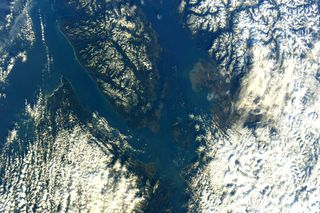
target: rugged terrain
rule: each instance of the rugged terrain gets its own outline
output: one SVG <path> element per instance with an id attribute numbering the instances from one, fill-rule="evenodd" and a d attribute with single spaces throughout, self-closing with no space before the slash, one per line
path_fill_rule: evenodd
<path id="1" fill-rule="evenodd" d="M 319 152 L 319 80 L 319 4 L 315 1 L 182 1 L 180 10 L 186 25 L 196 38 L 205 38 L 209 55 L 218 62 L 218 72 L 223 76 L 222 80 L 230 85 L 226 91 L 226 96 L 231 96 L 232 100 L 230 104 L 234 113 L 226 115 L 236 117 L 222 130 L 217 119 L 200 116 L 196 118 L 203 121 L 207 133 L 203 135 L 203 144 L 199 149 L 204 161 L 194 164 L 200 169 L 191 182 L 194 193 L 190 207 L 190 211 L 200 208 L 205 212 L 214 211 L 220 212 L 231 211 L 239 212 L 248 211 L 299 211 L 317 212 L 320 202 L 318 198 L 319 168 L 318 158 Z"/>
<path id="2" fill-rule="evenodd" d="M 130 120 L 142 120 L 154 119 L 152 113 L 156 107 L 156 101 L 159 83 L 159 75 L 157 67 L 157 59 L 159 52 L 159 48 L 155 33 L 142 12 L 142 10 L 134 4 L 134 1 L 123 1 L 119 0 L 115 1 L 71 1 L 66 1 L 66 10 L 69 15 L 62 17 L 62 21 L 61 28 L 74 47 L 75 51 L 80 63 L 89 71 L 99 86 L 101 90 L 119 111 L 126 115 Z"/>
<path id="3" fill-rule="evenodd" d="M 6 212 L 18 211 L 35 212 L 69 211 L 102 212 L 129 212 L 142 210 L 146 201 L 157 186 L 152 186 L 151 176 L 147 173 L 146 166 L 134 159 L 135 151 L 128 143 L 127 137 L 114 128 L 103 118 L 96 114 L 87 114 L 79 104 L 69 82 L 63 79 L 61 84 L 48 98 L 40 94 L 37 103 L 32 106 L 27 103 L 22 118 L 11 131 L 4 146 L 1 158 L 0 209 Z"/>

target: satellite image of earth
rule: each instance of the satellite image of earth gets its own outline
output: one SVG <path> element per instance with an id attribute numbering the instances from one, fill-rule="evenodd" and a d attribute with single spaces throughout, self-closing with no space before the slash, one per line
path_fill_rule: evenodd
<path id="1" fill-rule="evenodd" d="M 219 213 L 244 212 L 320 212 L 320 0 L 0 0 L 0 212 L 104 212 L 111 213 L 134 212 L 160 213 L 209 212 Z"/>

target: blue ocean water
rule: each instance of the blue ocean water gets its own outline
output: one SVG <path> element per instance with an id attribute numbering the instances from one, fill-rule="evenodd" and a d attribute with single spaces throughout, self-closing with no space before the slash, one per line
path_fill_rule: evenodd
<path id="1" fill-rule="evenodd" d="M 46 0 L 34 1 L 32 17 L 37 38 L 35 45 L 28 53 L 29 57 L 26 63 L 20 62 L 16 64 L 9 79 L 10 83 L 6 90 L 7 98 L 0 108 L 0 138 L 3 142 L 8 131 L 19 117 L 19 113 L 22 112 L 26 100 L 30 103 L 34 102 L 39 91 L 48 94 L 58 85 L 62 76 L 69 80 L 82 105 L 90 112 L 97 112 L 108 120 L 113 127 L 117 128 L 122 132 L 132 135 L 131 145 L 144 151 L 139 157 L 141 161 L 154 165 L 156 172 L 156 178 L 162 182 L 163 194 L 167 196 L 166 207 L 175 212 L 181 212 L 185 210 L 183 205 L 188 198 L 186 194 L 186 186 L 184 178 L 181 174 L 182 170 L 196 158 L 195 152 L 196 144 L 192 139 L 195 135 L 191 128 L 187 129 L 190 124 L 187 118 L 190 113 L 210 113 L 210 108 L 206 98 L 206 94 L 193 92 L 189 78 L 189 73 L 195 63 L 200 59 L 204 59 L 208 56 L 205 51 L 200 50 L 188 31 L 180 24 L 176 1 L 147 1 L 143 4 L 137 0 L 145 14 L 147 19 L 155 30 L 162 50 L 158 64 L 160 72 L 161 85 L 166 86 L 166 94 L 162 101 L 164 107 L 161 113 L 161 118 L 159 122 L 159 130 L 154 132 L 147 128 L 136 129 L 125 122 L 125 118 L 114 109 L 110 103 L 103 95 L 89 74 L 79 63 L 74 53 L 73 47 L 59 29 L 59 12 L 52 1 Z M 45 46 L 41 38 L 40 15 L 45 27 Z M 47 59 L 46 54 L 46 47 L 52 62 L 50 70 L 46 70 Z M 182 136 L 177 140 L 174 136 L 174 131 L 180 131 Z M 154 206 L 149 209 L 156 209 L 158 205 L 156 201 Z M 177 128 L 173 129 L 176 124 Z"/>
<path id="2" fill-rule="evenodd" d="M 203 112 L 210 113 L 210 109 L 209 104 L 204 93 L 195 93 L 192 89 L 189 74 L 195 63 L 200 59 L 205 59 L 208 57 L 206 52 L 201 49 L 188 31 L 184 29 L 179 20 L 179 15 L 177 11 L 178 6 L 176 1 L 147 1 L 142 7 L 148 19 L 151 23 L 157 34 L 160 45 L 163 49 L 159 64 L 160 70 L 160 75 L 168 84 L 168 94 L 164 101 L 164 109 L 162 113 L 162 118 L 160 122 L 160 130 L 157 134 L 153 134 L 147 131 L 140 133 L 143 135 L 150 135 L 146 138 L 153 138 L 148 143 L 148 152 L 157 163 L 156 165 L 161 178 L 170 185 L 170 202 L 173 212 L 185 212 L 183 205 L 188 198 L 186 192 L 185 178 L 181 174 L 184 167 L 188 165 L 196 158 L 195 153 L 196 143 L 192 140 L 195 134 L 190 126 L 187 132 L 191 134 L 187 136 L 182 127 L 188 125 L 187 118 L 189 114 Z M 184 141 L 175 141 L 172 127 L 177 123 L 182 125 L 178 129 L 183 132 Z M 188 141 L 190 136 L 192 141 Z"/>

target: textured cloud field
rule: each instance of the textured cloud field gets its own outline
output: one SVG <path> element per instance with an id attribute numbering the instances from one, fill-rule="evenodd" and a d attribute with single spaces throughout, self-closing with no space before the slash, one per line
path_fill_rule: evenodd
<path id="1" fill-rule="evenodd" d="M 50 212 L 54 211 L 73 212 L 81 211 L 92 212 L 131 212 L 142 208 L 152 189 L 150 183 L 146 183 L 142 177 L 131 171 L 130 167 L 134 166 L 135 162 L 130 156 L 135 152 L 128 144 L 127 137 L 114 128 L 103 118 L 96 114 L 90 115 L 88 121 L 83 117 L 84 113 L 74 97 L 73 91 L 68 83 L 63 83 L 51 96 L 47 97 L 40 95 L 35 105 L 26 104 L 24 118 L 19 121 L 9 135 L 0 157 L 1 161 L 0 168 L 1 173 L 0 192 L 0 209 L 5 212 Z"/>
<path id="2" fill-rule="evenodd" d="M 190 212 L 200 207 L 203 212 L 225 212 L 229 211 L 240 212 L 248 211 L 261 212 L 317 212 L 320 207 L 319 190 L 320 178 L 320 171 L 318 159 L 320 144 L 320 124 L 319 111 L 320 107 L 319 56 L 320 45 L 319 40 L 319 7 L 316 1 L 209 1 L 204 0 L 183 2 L 180 9 L 186 18 L 186 23 L 195 35 L 204 31 L 217 37 L 212 42 L 209 54 L 219 61 L 219 71 L 226 76 L 226 81 L 231 81 L 232 77 L 243 74 L 240 84 L 238 95 L 232 102 L 235 119 L 229 123 L 228 128 L 220 130 L 220 126 L 213 121 L 208 121 L 203 127 L 207 133 L 202 137 L 206 142 L 199 148 L 199 152 L 204 152 L 206 165 L 196 164 L 198 171 L 191 182 L 194 195 L 190 204 Z M 247 123 L 251 118 L 255 118 L 254 126 L 250 128 Z M 195 119 L 204 120 L 201 116 Z"/>

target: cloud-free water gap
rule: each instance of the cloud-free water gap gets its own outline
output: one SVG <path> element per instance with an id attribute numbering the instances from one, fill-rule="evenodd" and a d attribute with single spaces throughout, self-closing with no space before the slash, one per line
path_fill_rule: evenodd
<path id="1" fill-rule="evenodd" d="M 166 87 L 167 92 L 163 102 L 163 108 L 159 134 L 152 134 L 147 138 L 152 138 L 148 145 L 148 152 L 161 159 L 159 163 L 158 167 L 162 174 L 164 179 L 177 186 L 175 188 L 176 193 L 171 195 L 171 203 L 173 211 L 184 211 L 183 204 L 187 201 L 186 186 L 184 181 L 181 176 L 182 169 L 190 163 L 195 157 L 195 149 L 197 145 L 194 140 L 194 136 L 197 134 L 194 129 L 195 124 L 188 120 L 188 116 L 193 113 L 211 113 L 210 104 L 207 99 L 207 94 L 196 93 L 193 89 L 190 81 L 189 74 L 195 64 L 201 59 L 208 60 L 206 52 L 201 50 L 191 36 L 187 29 L 184 29 L 180 20 L 178 12 L 178 5 L 176 1 L 150 1 L 146 0 L 141 3 L 141 7 L 156 32 L 159 43 L 162 49 L 159 65 L 161 79 Z"/>

